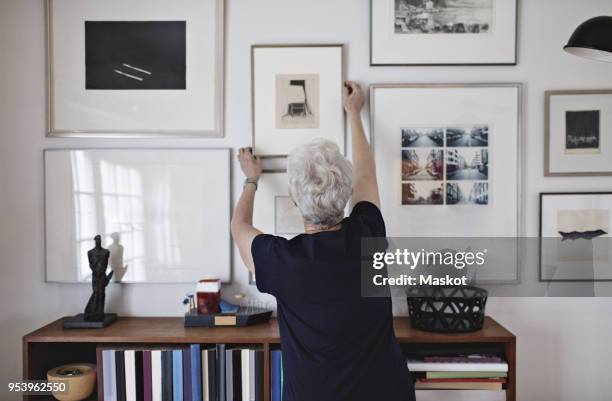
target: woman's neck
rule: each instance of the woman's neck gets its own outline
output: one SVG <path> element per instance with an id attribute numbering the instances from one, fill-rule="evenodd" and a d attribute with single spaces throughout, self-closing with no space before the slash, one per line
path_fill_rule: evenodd
<path id="1" fill-rule="evenodd" d="M 341 229 L 342 225 L 341 221 L 337 224 L 332 226 L 327 227 L 315 226 L 305 224 L 305 233 L 308 234 L 315 234 L 321 232 L 333 231 L 337 231 Z"/>

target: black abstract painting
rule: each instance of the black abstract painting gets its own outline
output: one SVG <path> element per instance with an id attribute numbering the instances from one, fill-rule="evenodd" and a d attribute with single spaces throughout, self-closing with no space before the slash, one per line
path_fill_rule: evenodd
<path id="1" fill-rule="evenodd" d="M 566 111 L 566 149 L 598 149 L 600 138 L 600 112 L 597 110 L 590 110 L 586 111 Z"/>
<path id="2" fill-rule="evenodd" d="M 85 21 L 86 89 L 109 90 L 138 90 L 145 89 L 186 90 L 186 21 Z"/>

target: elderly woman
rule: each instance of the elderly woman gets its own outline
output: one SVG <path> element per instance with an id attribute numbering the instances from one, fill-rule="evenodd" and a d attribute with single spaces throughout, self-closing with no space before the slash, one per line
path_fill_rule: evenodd
<path id="1" fill-rule="evenodd" d="M 409 401 L 415 398 L 412 380 L 394 334 L 391 301 L 387 298 L 367 298 L 361 296 L 361 281 L 360 242 L 362 237 L 385 237 L 385 225 L 381 214 L 374 160 L 364 133 L 360 113 L 364 104 L 364 96 L 360 86 L 348 81 L 344 89 L 344 104 L 352 129 L 352 164 L 341 154 L 337 145 L 326 140 L 316 140 L 294 150 L 288 159 L 289 192 L 303 218 L 305 233 L 290 240 L 262 233 L 252 225 L 253 206 L 261 169 L 260 159 L 253 156 L 250 149 L 241 149 L 238 156 L 241 167 L 247 178 L 232 220 L 232 233 L 243 260 L 249 270 L 256 273 L 257 289 L 275 296 L 277 301 L 284 371 L 284 401 L 379 401 Z M 344 210 L 350 198 L 353 206 L 349 217 L 344 217 Z"/>

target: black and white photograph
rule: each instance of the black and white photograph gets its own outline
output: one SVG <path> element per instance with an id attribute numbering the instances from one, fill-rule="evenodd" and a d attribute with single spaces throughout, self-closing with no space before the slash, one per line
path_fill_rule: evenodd
<path id="1" fill-rule="evenodd" d="M 395 34 L 483 34 L 488 33 L 492 30 L 493 16 L 493 0 L 395 0 Z"/>
<path id="2" fill-rule="evenodd" d="M 444 175 L 444 151 L 441 149 L 426 149 L 419 148 L 415 149 L 406 149 L 402 150 L 402 180 L 407 181 L 407 180 L 422 181 L 442 180 Z"/>
<path id="3" fill-rule="evenodd" d="M 446 146 L 453 147 L 488 147 L 489 127 L 485 125 L 480 125 L 478 126 L 454 127 L 448 127 L 446 130 Z"/>
<path id="4" fill-rule="evenodd" d="M 444 186 L 443 182 L 436 181 L 432 182 L 420 181 L 422 182 L 410 182 L 402 183 L 402 205 L 444 205 Z"/>
<path id="5" fill-rule="evenodd" d="M 600 152 L 600 110 L 585 110 L 583 111 L 566 111 L 565 115 L 566 119 L 566 153 L 589 154 Z"/>
<path id="6" fill-rule="evenodd" d="M 86 90 L 185 90 L 187 86 L 186 79 L 186 21 L 85 21 L 85 58 Z"/>
<path id="7" fill-rule="evenodd" d="M 319 120 L 320 116 L 319 105 L 319 75 L 315 74 L 304 74 L 300 75 L 292 74 L 280 74 L 276 76 L 276 129 L 315 129 L 319 128 Z"/>
<path id="8" fill-rule="evenodd" d="M 487 205 L 489 197 L 488 182 L 463 182 L 448 183 L 446 189 L 446 205 Z"/>
<path id="9" fill-rule="evenodd" d="M 487 180 L 488 176 L 489 158 L 488 149 L 484 148 L 450 148 L 446 150 L 446 174 L 447 180 Z"/>
<path id="10" fill-rule="evenodd" d="M 401 132 L 402 138 L 402 147 L 440 147 L 444 146 L 444 128 L 438 127 L 440 128 L 402 128 Z"/>

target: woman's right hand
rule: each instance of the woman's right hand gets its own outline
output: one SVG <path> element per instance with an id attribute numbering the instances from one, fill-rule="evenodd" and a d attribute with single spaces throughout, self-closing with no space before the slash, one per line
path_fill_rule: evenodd
<path id="1" fill-rule="evenodd" d="M 241 169 L 247 178 L 254 179 L 259 179 L 262 172 L 261 159 L 258 157 L 253 155 L 253 151 L 252 148 L 241 148 L 238 153 L 237 158 L 240 163 Z"/>
<path id="2" fill-rule="evenodd" d="M 345 111 L 350 115 L 353 114 L 357 114 L 358 115 L 361 111 L 365 103 L 365 97 L 361 87 L 358 83 L 351 81 L 345 81 L 343 88 L 343 103 Z"/>

